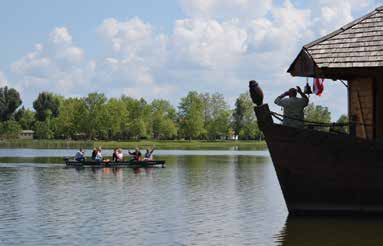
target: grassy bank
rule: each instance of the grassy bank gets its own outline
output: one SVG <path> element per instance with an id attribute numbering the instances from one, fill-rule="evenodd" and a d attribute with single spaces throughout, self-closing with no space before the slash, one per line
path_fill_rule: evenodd
<path id="1" fill-rule="evenodd" d="M 5 141 L 0 141 L 0 148 L 39 148 L 58 149 L 69 148 L 73 149 L 80 148 L 91 148 L 100 146 L 106 149 L 112 149 L 118 147 L 125 149 L 139 147 L 141 148 L 154 147 L 158 149 L 225 149 L 236 148 L 245 150 L 258 149 L 264 149 L 267 147 L 265 141 L 199 141 L 195 140 L 191 141 L 151 141 L 147 140 L 139 141 L 77 141 L 55 140 L 7 140 Z"/>
<path id="2" fill-rule="evenodd" d="M 22 140 L 16 139 L 18 140 L 1 140 L 0 143 L 0 148 L 25 148 L 46 149 L 57 149 L 88 148 L 92 148 L 93 146 L 93 142 L 91 141 L 77 141 L 55 140 Z"/>

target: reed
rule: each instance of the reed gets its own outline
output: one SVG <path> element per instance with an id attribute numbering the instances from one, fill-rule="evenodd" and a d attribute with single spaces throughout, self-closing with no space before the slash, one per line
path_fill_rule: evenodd
<path id="1" fill-rule="evenodd" d="M 94 142 L 94 147 L 101 147 L 110 149 L 119 147 L 126 149 L 132 149 L 138 147 L 142 149 L 146 148 L 167 149 L 193 149 L 197 150 L 202 149 L 210 150 L 229 149 L 236 148 L 244 150 L 249 149 L 247 150 L 258 149 L 263 149 L 267 148 L 265 141 L 199 141 L 195 140 L 189 141 L 182 140 L 166 141 L 152 141 L 144 140 L 142 141 L 121 141 L 123 142 L 115 141 L 98 141 Z"/>
<path id="2" fill-rule="evenodd" d="M 79 141 L 57 140 L 3 140 L 1 141 L 0 142 L 0 148 L 24 148 L 45 149 L 69 149 L 86 148 L 90 148 L 94 145 L 92 141 Z"/>

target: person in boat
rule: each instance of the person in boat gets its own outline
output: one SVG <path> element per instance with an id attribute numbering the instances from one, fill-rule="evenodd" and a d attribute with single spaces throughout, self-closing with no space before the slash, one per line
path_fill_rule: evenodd
<path id="1" fill-rule="evenodd" d="M 82 148 L 78 149 L 80 150 L 75 154 L 75 160 L 79 162 L 81 162 L 85 161 L 84 152 Z"/>
<path id="2" fill-rule="evenodd" d="M 282 94 L 275 99 L 275 104 L 276 104 L 282 107 L 284 112 L 283 125 L 291 127 L 300 128 L 304 128 L 304 108 L 309 104 L 309 98 L 304 94 L 299 86 L 296 87 L 298 89 L 292 88 Z M 296 97 L 298 92 L 301 98 Z"/>
<path id="3" fill-rule="evenodd" d="M 101 154 L 102 150 L 100 146 L 97 150 L 97 153 L 95 159 L 97 162 L 101 162 L 103 159 L 102 152 Z"/>
<path id="4" fill-rule="evenodd" d="M 117 162 L 117 149 L 116 147 L 113 151 L 112 160 L 113 162 Z"/>
<path id="5" fill-rule="evenodd" d="M 116 151 L 116 157 L 118 162 L 123 162 L 123 153 L 121 148 L 118 148 Z"/>
<path id="6" fill-rule="evenodd" d="M 153 158 L 152 153 L 153 155 L 154 149 L 154 148 L 152 149 L 146 149 L 146 152 L 144 156 L 144 160 L 152 160 Z"/>
<path id="7" fill-rule="evenodd" d="M 94 148 L 92 152 L 92 154 L 91 159 L 94 160 L 96 159 L 97 153 L 97 148 Z"/>
<path id="8" fill-rule="evenodd" d="M 132 155 L 134 160 L 139 161 L 141 161 L 141 157 L 142 155 L 139 149 L 140 148 L 136 148 L 134 152 L 132 152 L 128 151 L 129 155 Z"/>

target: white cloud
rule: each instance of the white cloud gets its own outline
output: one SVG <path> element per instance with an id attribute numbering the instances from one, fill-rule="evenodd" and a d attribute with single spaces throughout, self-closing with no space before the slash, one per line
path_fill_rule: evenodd
<path id="1" fill-rule="evenodd" d="M 177 20 L 176 22 L 172 39 L 172 45 L 174 61 L 179 64 L 185 63 L 193 66 L 197 66 L 202 68 L 217 69 L 218 67 L 227 66 L 237 62 L 240 55 L 245 53 L 247 49 L 246 43 L 247 37 L 247 32 L 240 27 L 237 22 L 232 21 L 219 23 L 218 21 L 213 20 L 191 19 Z"/>
<path id="2" fill-rule="evenodd" d="M 0 87 L 3 87 L 8 85 L 8 83 L 5 75 L 1 70 L 0 73 Z"/>
<path id="3" fill-rule="evenodd" d="M 243 17 L 244 18 L 251 18 L 258 17 L 266 15 L 268 11 L 272 8 L 272 0 L 181 0 L 181 5 L 185 13 L 192 17 L 215 18 L 222 19 Z"/>
<path id="4" fill-rule="evenodd" d="M 145 23 L 139 18 L 136 17 L 127 21 L 120 22 L 113 18 L 105 19 L 98 29 L 98 32 L 110 47 L 114 55 L 122 58 L 137 59 L 151 66 L 163 63 L 166 59 L 166 51 L 167 39 L 166 35 L 160 33 L 156 33 L 152 25 Z"/>
<path id="5" fill-rule="evenodd" d="M 87 85 L 93 75 L 95 67 L 95 62 L 90 60 L 85 60 L 84 50 L 74 45 L 70 34 L 66 27 L 56 27 L 49 35 L 48 41 L 43 44 L 41 43 L 35 45 L 35 49 L 18 60 L 11 65 L 11 71 L 18 81 L 16 82 L 22 91 L 27 91 L 31 94 L 36 94 L 43 90 L 49 90 L 58 93 L 67 93 L 81 86 Z"/>
<path id="6" fill-rule="evenodd" d="M 114 96 L 120 95 L 124 93 L 130 96 L 137 97 L 145 96 L 150 99 L 161 96 L 170 96 L 175 87 L 170 85 L 164 81 L 157 80 L 156 74 L 161 74 L 166 73 L 166 67 L 168 52 L 167 47 L 168 43 L 168 39 L 165 34 L 156 32 L 152 25 L 145 23 L 140 19 L 136 17 L 126 21 L 121 21 L 111 18 L 104 20 L 98 29 L 99 34 L 107 44 L 108 50 L 105 58 L 99 62 L 100 65 L 97 71 L 97 80 L 110 81 L 116 89 L 111 92 Z"/>
<path id="7" fill-rule="evenodd" d="M 257 51 L 262 53 L 263 51 L 288 49 L 289 50 L 294 50 L 295 46 L 304 41 L 312 37 L 311 24 L 310 20 L 311 18 L 311 11 L 309 10 L 296 8 L 290 1 L 285 1 L 283 6 L 274 8 L 271 12 L 271 18 L 265 17 L 256 19 L 248 23 L 252 40 L 250 41 Z"/>
<path id="8" fill-rule="evenodd" d="M 313 12 L 315 15 L 312 21 L 314 26 L 318 31 L 319 35 L 324 35 L 337 29 L 350 22 L 360 16 L 358 15 L 363 15 L 372 10 L 376 5 L 375 0 L 340 0 L 336 1 L 328 0 L 319 0 L 321 1 L 310 2 L 309 8 L 315 10 Z M 357 12 L 357 16 L 353 15 Z"/>
<path id="9" fill-rule="evenodd" d="M 65 27 L 57 27 L 49 34 L 49 38 L 52 43 L 59 44 L 71 44 L 72 42 L 72 37 L 69 33 L 68 29 Z"/>

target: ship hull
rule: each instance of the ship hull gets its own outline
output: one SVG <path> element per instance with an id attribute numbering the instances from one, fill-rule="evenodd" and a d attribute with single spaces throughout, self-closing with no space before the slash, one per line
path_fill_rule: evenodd
<path id="1" fill-rule="evenodd" d="M 375 142 L 346 135 L 340 135 L 306 129 L 299 129 L 273 124 L 267 104 L 254 108 L 261 128 L 264 134 L 289 213 L 293 215 L 320 214 L 383 214 L 383 145 Z"/>

